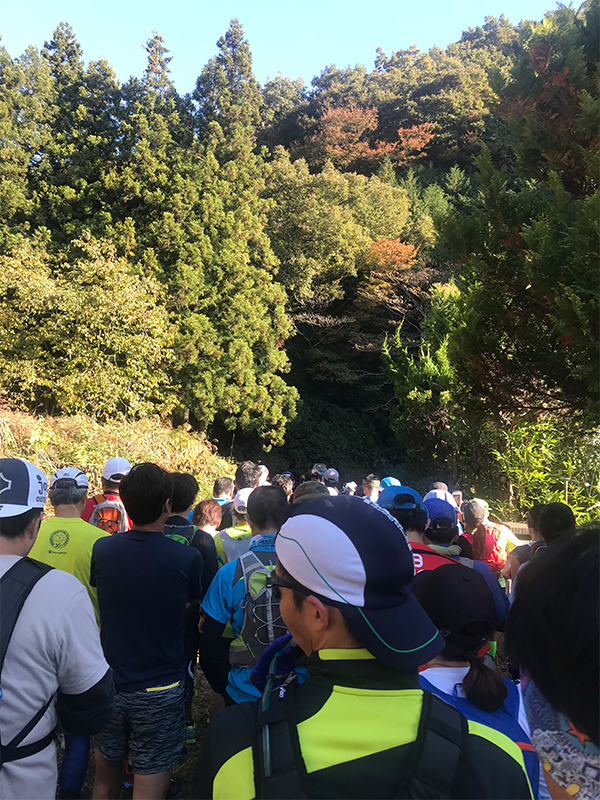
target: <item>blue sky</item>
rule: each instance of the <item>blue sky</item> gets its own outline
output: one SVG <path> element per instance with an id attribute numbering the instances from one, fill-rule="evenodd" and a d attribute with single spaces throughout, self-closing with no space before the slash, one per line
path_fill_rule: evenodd
<path id="1" fill-rule="evenodd" d="M 132 74 L 141 76 L 146 60 L 144 45 L 154 28 L 164 37 L 171 56 L 172 77 L 180 93 L 191 91 L 204 64 L 216 51 L 215 43 L 227 28 L 231 17 L 237 17 L 242 23 L 253 53 L 255 75 L 262 82 L 280 72 L 292 78 L 302 76 L 307 83 L 329 63 L 342 67 L 358 63 L 372 69 L 376 47 L 382 47 L 387 53 L 415 44 L 424 51 L 436 44 L 443 47 L 459 38 L 465 28 L 482 24 L 486 15 L 500 16 L 503 12 L 514 24 L 523 19 L 541 19 L 546 11 L 554 7 L 552 0 L 403 0 L 306 0 L 300 3 L 288 0 L 152 0 L 29 0 L 24 4 L 2 0 L 0 27 L 3 43 L 12 57 L 18 57 L 30 43 L 40 48 L 61 20 L 70 22 L 83 49 L 86 61 L 105 56 L 123 82 Z"/>

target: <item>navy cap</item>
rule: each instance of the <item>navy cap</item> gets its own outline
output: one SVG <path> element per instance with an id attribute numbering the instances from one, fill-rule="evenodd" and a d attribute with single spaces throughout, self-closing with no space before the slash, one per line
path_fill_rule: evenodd
<path id="1" fill-rule="evenodd" d="M 438 631 L 411 592 L 414 568 L 411 550 L 401 525 L 383 507 L 346 495 L 319 498 L 295 508 L 276 538 L 276 550 L 279 562 L 299 584 L 331 602 L 340 610 L 349 627 L 363 645 L 379 660 L 399 669 L 412 669 L 426 663 L 443 649 L 444 642 Z"/>
<path id="2" fill-rule="evenodd" d="M 9 518 L 23 514 L 28 511 L 35 509 L 43 510 L 46 500 L 48 482 L 45 474 L 38 468 L 24 459 L 8 458 L 1 458 L 0 463 L 0 518 Z"/>
<path id="3" fill-rule="evenodd" d="M 429 571 L 423 570 L 414 577 L 414 593 L 440 631 L 445 640 L 468 652 L 476 652 L 492 635 L 496 615 L 495 602 L 491 591 L 482 575 L 478 571 L 459 564 L 448 564 Z"/>

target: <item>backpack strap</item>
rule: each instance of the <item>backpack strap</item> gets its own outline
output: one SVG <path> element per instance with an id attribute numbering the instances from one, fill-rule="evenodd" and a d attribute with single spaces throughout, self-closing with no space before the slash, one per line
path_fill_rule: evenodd
<path id="1" fill-rule="evenodd" d="M 257 726 L 257 734 L 254 739 L 253 751 L 255 770 L 255 797 L 264 800 L 283 800 L 287 799 L 302 800 L 313 797 L 300 747 L 297 727 L 293 710 L 295 684 L 285 685 L 276 690 L 271 689 L 272 680 L 267 679 L 267 684 L 263 698 L 258 705 Z M 272 662 L 270 673 L 277 668 Z"/>
<path id="2" fill-rule="evenodd" d="M 26 599 L 38 581 L 54 567 L 26 557 L 21 559 L 6 572 L 0 580 L 0 675 L 13 631 Z M 0 765 L 32 755 L 44 749 L 53 741 L 54 729 L 41 739 L 24 746 L 18 747 L 45 715 L 54 697 L 53 693 L 48 700 L 7 745 L 0 745 Z"/>
<path id="3" fill-rule="evenodd" d="M 406 794 L 402 793 L 397 795 L 417 800 L 424 798 L 431 800 L 444 800 L 452 797 L 452 790 L 463 743 L 468 733 L 466 718 L 455 708 L 429 692 L 423 691 L 423 707 L 415 747 L 417 755 L 416 765 Z"/>
<path id="4" fill-rule="evenodd" d="M 37 582 L 54 567 L 48 565 L 26 557 L 16 562 L 0 579 L 0 676 L 10 640 L 19 615 L 27 598 Z"/>

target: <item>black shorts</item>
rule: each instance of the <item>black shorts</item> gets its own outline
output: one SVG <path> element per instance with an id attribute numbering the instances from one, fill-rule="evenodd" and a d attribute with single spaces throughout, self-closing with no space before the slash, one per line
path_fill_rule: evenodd
<path id="1" fill-rule="evenodd" d="M 116 693 L 112 718 L 92 742 L 105 760 L 112 763 L 124 760 L 128 754 L 134 773 L 145 775 L 165 771 L 175 764 L 186 742 L 186 727 L 184 705 L 184 688 L 183 681 L 172 686 L 126 693 Z"/>

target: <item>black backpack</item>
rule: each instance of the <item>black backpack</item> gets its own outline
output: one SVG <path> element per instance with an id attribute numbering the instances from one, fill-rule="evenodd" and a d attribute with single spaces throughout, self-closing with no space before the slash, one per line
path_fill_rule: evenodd
<path id="1" fill-rule="evenodd" d="M 48 565 L 29 558 L 22 558 L 5 573 L 0 580 L 0 678 L 6 654 L 15 625 L 26 599 L 37 582 L 53 568 Z M 53 740 L 54 730 L 41 739 L 24 746 L 18 746 L 35 727 L 45 714 L 51 703 L 54 695 L 52 695 L 44 705 L 7 745 L 0 745 L 0 769 L 3 764 L 31 756 L 47 747 Z M 2 692 L 0 688 L 0 705 L 2 700 Z"/>
<path id="2" fill-rule="evenodd" d="M 314 796 L 301 752 L 294 712 L 295 681 L 271 692 L 272 677 L 275 669 L 272 663 L 266 690 L 258 705 L 257 720 L 257 736 L 253 749 L 255 769 L 255 797 L 264 800 L 305 800 Z M 418 755 L 411 774 L 407 776 L 407 785 L 400 788 L 395 796 L 417 800 L 446 800 L 452 797 L 452 789 L 462 748 L 466 741 L 468 726 L 466 718 L 455 708 L 429 692 L 423 691 L 423 706 L 415 745 Z"/>

